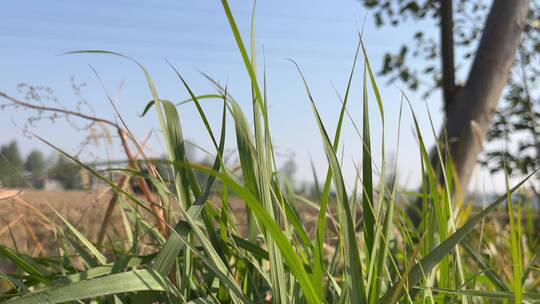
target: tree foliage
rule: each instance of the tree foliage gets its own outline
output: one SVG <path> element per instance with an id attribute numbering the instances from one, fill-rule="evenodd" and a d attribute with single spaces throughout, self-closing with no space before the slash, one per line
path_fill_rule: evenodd
<path id="1" fill-rule="evenodd" d="M 38 150 L 32 150 L 28 155 L 24 163 L 24 169 L 27 174 L 29 174 L 28 178 L 30 179 L 29 181 L 32 187 L 40 189 L 44 186 L 43 179 L 46 172 L 47 165 L 42 152 Z"/>
<path id="2" fill-rule="evenodd" d="M 46 166 L 46 163 L 42 152 L 38 150 L 32 150 L 27 157 L 24 164 L 24 169 L 30 173 L 35 176 L 39 176 L 43 174 L 45 170 Z"/>
<path id="3" fill-rule="evenodd" d="M 16 141 L 12 141 L 8 144 L 0 146 L 0 181 L 3 187 L 21 187 L 24 183 L 24 179 L 22 175 L 23 161 Z"/>
<path id="4" fill-rule="evenodd" d="M 500 170 L 505 162 L 509 170 L 518 174 L 525 174 L 532 171 L 540 165 L 540 129 L 538 124 L 540 105 L 540 93 L 538 89 L 540 82 L 540 1 L 534 1 L 531 9 L 529 18 L 531 21 L 524 34 L 522 45 L 518 52 L 510 83 L 509 81 L 505 97 L 505 103 L 498 109 L 494 124 L 488 135 L 488 139 L 492 141 L 501 141 L 505 143 L 513 143 L 514 148 L 498 146 L 488 151 L 483 162 L 493 171 Z"/>
<path id="5" fill-rule="evenodd" d="M 62 155 L 58 155 L 57 159 L 55 163 L 48 171 L 48 176 L 53 179 L 58 180 L 62 185 L 65 190 L 82 189 L 82 184 L 80 172 L 80 168 L 69 159 Z"/>

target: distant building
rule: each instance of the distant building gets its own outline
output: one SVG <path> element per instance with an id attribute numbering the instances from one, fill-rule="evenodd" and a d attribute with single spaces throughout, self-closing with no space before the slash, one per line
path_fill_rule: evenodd
<path id="1" fill-rule="evenodd" d="M 92 174 L 86 170 L 80 170 L 79 175 L 80 173 L 81 183 L 81 188 L 85 190 L 94 190 L 102 188 L 106 186 L 106 183 L 102 181 L 103 180 L 97 178 Z"/>
<path id="2" fill-rule="evenodd" d="M 63 185 L 61 181 L 56 179 L 50 178 L 44 178 L 43 181 L 43 190 L 49 191 L 54 190 L 61 190 L 63 189 Z"/>

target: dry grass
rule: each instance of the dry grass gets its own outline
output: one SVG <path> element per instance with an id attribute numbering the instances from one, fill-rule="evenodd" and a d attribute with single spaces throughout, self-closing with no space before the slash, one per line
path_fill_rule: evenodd
<path id="1" fill-rule="evenodd" d="M 0 243 L 7 246 L 16 248 L 21 252 L 32 256 L 45 255 L 49 256 L 55 238 L 53 225 L 60 223 L 55 217 L 53 209 L 67 218 L 91 239 L 95 238 L 111 195 L 108 191 L 103 190 L 90 192 L 84 191 L 66 191 L 56 190 L 52 191 L 24 190 L 22 194 L 0 201 L 0 219 L 2 223 L 0 230 Z M 119 217 L 118 212 L 114 216 Z"/>
<path id="2" fill-rule="evenodd" d="M 33 256 L 48 256 L 55 255 L 53 242 L 55 238 L 51 223 L 61 225 L 60 221 L 56 216 L 53 209 L 57 211 L 74 225 L 90 240 L 95 242 L 103 220 L 104 215 L 112 195 L 111 191 L 106 189 L 92 191 L 36 190 L 25 189 L 21 191 L 13 191 L 20 194 L 0 200 L 0 244 L 17 249 L 22 253 Z M 234 216 L 234 221 L 241 235 L 245 235 L 247 226 L 245 215 L 245 206 L 241 200 L 234 197 L 231 201 L 231 211 Z M 114 228 L 123 232 L 121 215 L 117 207 L 113 215 Z M 301 210 L 306 217 L 311 218 L 315 210 Z"/>

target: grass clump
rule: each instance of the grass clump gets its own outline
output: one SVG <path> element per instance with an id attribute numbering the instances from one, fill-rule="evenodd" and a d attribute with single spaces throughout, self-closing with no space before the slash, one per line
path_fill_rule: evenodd
<path id="1" fill-rule="evenodd" d="M 225 87 L 206 75 L 216 91 L 211 94 L 197 96 L 178 72 L 179 83 L 197 109 L 215 149 L 215 158 L 212 167 L 188 163 L 180 117 L 174 103 L 160 98 L 150 75 L 141 64 L 129 58 L 140 67 L 153 97 L 143 113 L 156 112 L 160 122 L 168 158 L 159 162 L 166 172 L 155 170 L 156 162 L 144 157 L 145 172 L 134 166 L 117 170 L 120 174 L 146 180 L 153 190 L 153 195 L 142 198 L 91 167 L 59 150 L 92 174 L 106 182 L 118 197 L 124 233 L 109 232 L 109 242 L 96 244 L 58 213 L 61 225 L 54 225 L 58 240 L 57 257 L 33 257 L 0 245 L 0 254 L 17 267 L 17 271 L 0 273 L 8 288 L 1 296 L 9 303 L 51 303 L 96 301 L 100 303 L 383 303 L 423 303 L 540 302 L 534 235 L 532 230 L 523 231 L 520 217 L 515 220 L 513 205 L 508 203 L 508 236 L 489 230 L 502 222 L 489 215 L 526 181 L 520 182 L 486 207 L 472 214 L 457 203 L 452 191 L 451 165 L 444 166 L 444 187 L 430 163 L 416 119 L 413 114 L 425 177 L 420 196 L 424 203 L 420 211 L 422 221 L 418 227 L 412 226 L 403 210 L 403 195 L 399 195 L 395 180 L 374 182 L 374 175 L 385 176 L 386 161 L 375 171 L 372 159 L 369 106 L 376 104 L 384 127 L 384 110 L 364 45 L 359 42 L 345 92 L 335 133 L 330 135 L 319 114 L 315 100 L 299 67 L 298 71 L 305 87 L 328 162 L 327 175 L 316 199 L 296 195 L 277 170 L 268 119 L 265 78 L 259 79 L 256 63 L 253 21 L 249 51 L 243 42 L 227 1 L 221 1 L 251 83 L 252 95 L 251 124 L 242 109 Z M 363 123 L 361 132 L 363 157 L 355 188 L 361 187 L 361 200 L 345 186 L 337 151 L 358 61 L 363 61 L 362 86 Z M 233 119 L 240 170 L 229 169 L 224 163 L 225 136 L 227 119 Z M 201 104 L 205 99 L 217 99 L 223 103 L 220 135 L 213 132 Z M 239 198 L 244 206 L 246 228 L 236 225 L 238 215 L 231 211 L 231 201 Z M 303 203 L 315 217 L 310 230 L 300 210 Z M 96 53 L 126 57 L 106 51 L 86 51 L 77 53 Z M 207 178 L 202 182 L 200 172 Z M 499 253 L 490 251 L 492 245 Z"/>

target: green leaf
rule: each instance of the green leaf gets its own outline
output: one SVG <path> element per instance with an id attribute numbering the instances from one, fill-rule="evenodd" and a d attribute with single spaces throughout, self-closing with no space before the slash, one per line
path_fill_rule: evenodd
<path id="1" fill-rule="evenodd" d="M 139 291 L 162 291 L 175 294 L 177 292 L 174 287 L 167 278 L 154 271 L 148 270 L 136 270 L 106 276 L 93 279 L 80 281 L 67 285 L 39 290 L 34 293 L 11 299 L 6 303 L 15 304 L 25 304 L 60 303 L 98 297 L 100 296 Z"/>

